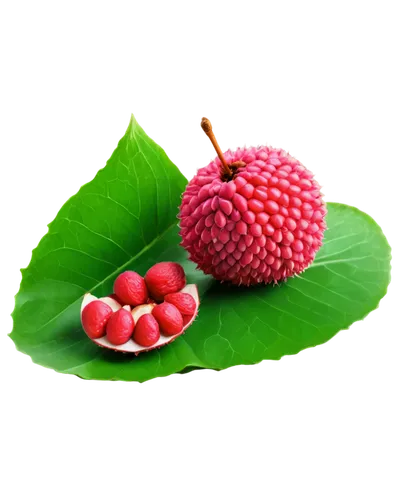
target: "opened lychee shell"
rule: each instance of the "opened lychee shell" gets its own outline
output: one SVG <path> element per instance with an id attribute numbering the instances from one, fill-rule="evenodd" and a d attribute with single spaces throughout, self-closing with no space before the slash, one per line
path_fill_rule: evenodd
<path id="1" fill-rule="evenodd" d="M 131 339 L 123 345 L 115 345 L 110 343 L 105 336 L 97 339 L 91 339 L 98 345 L 116 351 L 128 353 L 133 353 L 137 355 L 141 352 L 149 351 L 172 342 L 178 337 L 183 334 L 188 327 L 192 324 L 197 315 L 199 304 L 199 297 L 196 285 L 190 284 L 192 285 L 187 285 L 179 292 L 190 294 L 196 302 L 196 309 L 192 317 L 188 317 L 184 316 L 184 325 L 182 331 L 172 336 L 165 336 L 161 334 L 159 339 L 155 344 L 150 347 L 144 347 L 138 344 Z M 121 306 L 117 301 L 110 297 L 98 298 L 88 293 L 84 296 L 81 307 L 81 315 L 84 308 L 91 302 L 95 300 L 99 300 L 108 304 L 114 312 L 121 308 Z M 151 312 L 155 305 L 156 304 L 143 304 L 132 309 L 132 315 L 136 324 L 140 316 Z M 129 306 L 124 306 L 124 308 L 129 308 Z"/>
<path id="2" fill-rule="evenodd" d="M 301 272 L 310 265 L 322 243 L 323 235 L 326 225 L 325 221 L 326 209 L 318 184 L 311 173 L 297 160 L 282 150 L 265 147 L 252 148 L 242 148 L 224 153 L 226 163 L 232 166 L 231 177 L 227 179 L 221 176 L 221 162 L 218 158 L 205 167 L 200 169 L 188 185 L 183 196 L 179 217 L 183 247 L 189 252 L 191 260 L 195 262 L 201 270 L 221 281 L 229 281 L 239 285 L 250 285 L 260 283 L 278 282 Z"/>

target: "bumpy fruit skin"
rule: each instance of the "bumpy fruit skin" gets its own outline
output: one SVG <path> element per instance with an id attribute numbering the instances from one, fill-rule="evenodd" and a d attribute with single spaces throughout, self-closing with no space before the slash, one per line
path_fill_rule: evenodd
<path id="1" fill-rule="evenodd" d="M 164 302 L 154 307 L 152 313 L 154 317 L 157 321 L 163 334 L 167 336 L 175 335 L 181 332 L 183 328 L 183 319 L 182 315 L 179 311 L 174 305 L 167 302 Z"/>
<path id="2" fill-rule="evenodd" d="M 114 312 L 108 321 L 106 328 L 106 336 L 109 341 L 110 342 L 115 345 L 120 345 L 124 344 L 129 340 L 132 335 L 134 328 L 134 321 L 131 312 L 124 309 L 119 309 L 118 311 Z"/>
<path id="3" fill-rule="evenodd" d="M 139 319 L 135 327 L 133 334 L 133 340 L 138 344 L 144 347 L 151 347 L 159 340 L 160 336 L 160 329 L 158 324 L 155 318 L 150 314 L 143 314 Z"/>
<path id="4" fill-rule="evenodd" d="M 184 269 L 178 263 L 172 262 L 160 262 L 151 267 L 147 272 L 144 279 L 151 296 L 156 300 L 159 301 L 163 300 L 164 296 L 170 293 L 178 292 L 180 290 L 186 285 L 186 279 Z"/>
<path id="5" fill-rule="evenodd" d="M 311 173 L 297 160 L 282 150 L 265 147 L 254 147 L 225 152 L 224 156 L 228 164 L 240 161 L 245 164 L 235 169 L 233 180 L 225 182 L 221 179 L 220 170 L 221 164 L 218 158 L 200 170 L 187 186 L 180 209 L 180 231 L 183 246 L 189 253 L 192 260 L 207 274 L 213 275 L 216 279 L 240 285 L 250 285 L 260 283 L 278 282 L 303 271 L 313 260 L 322 243 L 323 235 L 326 225 L 325 221 L 326 209 L 318 184 Z"/>
<path id="6" fill-rule="evenodd" d="M 148 291 L 144 279 L 137 273 L 133 271 L 125 271 L 117 277 L 114 283 L 114 292 L 118 299 L 118 301 L 124 305 L 128 305 L 135 306 L 143 304 L 148 300 Z"/>
<path id="7" fill-rule="evenodd" d="M 81 319 L 83 328 L 88 337 L 92 339 L 97 339 L 103 337 L 105 334 L 106 325 L 113 313 L 111 307 L 99 300 L 95 300 L 89 303 L 82 311 Z"/>
<path id="8" fill-rule="evenodd" d="M 195 312 L 196 308 L 196 304 L 194 298 L 190 294 L 186 293 L 179 293 L 175 293 L 167 294 L 164 298 L 165 301 L 174 305 L 179 311 L 183 315 L 192 316 Z"/>

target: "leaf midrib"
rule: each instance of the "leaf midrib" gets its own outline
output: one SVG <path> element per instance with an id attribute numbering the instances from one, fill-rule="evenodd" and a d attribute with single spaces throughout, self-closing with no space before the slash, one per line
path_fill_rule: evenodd
<path id="1" fill-rule="evenodd" d="M 85 293 L 92 293 L 105 282 L 112 277 L 120 272 L 124 268 L 128 265 L 133 262 L 156 244 L 160 240 L 164 237 L 164 235 L 174 227 L 177 223 L 170 224 L 166 229 L 154 239 L 152 240 L 150 244 L 146 245 L 142 250 L 111 273 L 89 290 Z M 39 328 L 36 332 L 40 331 L 50 324 L 63 314 L 71 307 L 75 305 L 76 303 L 82 299 L 83 295 L 80 296 L 56 315 Z M 10 336 L 13 335 L 11 331 Z"/>

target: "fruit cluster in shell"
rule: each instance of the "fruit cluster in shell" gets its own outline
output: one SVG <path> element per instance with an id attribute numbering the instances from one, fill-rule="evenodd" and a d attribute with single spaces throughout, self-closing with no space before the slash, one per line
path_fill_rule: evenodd
<path id="1" fill-rule="evenodd" d="M 227 180 L 221 176 L 221 163 L 219 157 L 200 170 L 187 186 L 183 197 L 179 215 L 182 245 L 199 268 L 219 280 L 232 282 L 238 285 L 278 282 L 301 272 L 312 263 L 317 251 L 321 246 L 326 225 L 325 221 L 326 209 L 319 186 L 312 174 L 297 160 L 283 150 L 266 147 L 251 147 L 228 151 L 224 155 L 227 164 L 232 166 L 232 178 Z"/>
<path id="2" fill-rule="evenodd" d="M 186 278 L 183 268 L 178 263 L 170 262 L 162 262 L 156 264 L 148 270 L 144 278 L 134 271 L 125 271 L 118 276 L 114 283 L 114 295 L 98 299 L 92 295 L 86 294 L 83 300 L 81 308 L 81 320 L 84 331 L 98 345 L 116 350 L 137 353 L 159 347 L 172 341 L 184 332 L 194 320 L 197 314 L 199 303 L 196 285 L 186 285 Z"/>

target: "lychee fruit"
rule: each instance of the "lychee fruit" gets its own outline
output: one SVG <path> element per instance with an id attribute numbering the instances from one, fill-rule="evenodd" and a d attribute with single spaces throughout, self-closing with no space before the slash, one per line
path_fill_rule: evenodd
<path id="1" fill-rule="evenodd" d="M 215 138 L 209 120 L 203 118 L 201 125 L 216 149 L 218 157 L 207 166 L 198 170 L 184 192 L 179 214 L 182 245 L 189 253 L 191 259 L 201 270 L 219 280 L 231 282 L 238 285 L 278 282 L 301 272 L 311 264 L 322 243 L 324 231 L 326 227 L 325 216 L 327 211 L 320 189 L 311 172 L 298 161 L 283 150 L 264 146 L 244 148 L 222 153 Z"/>

